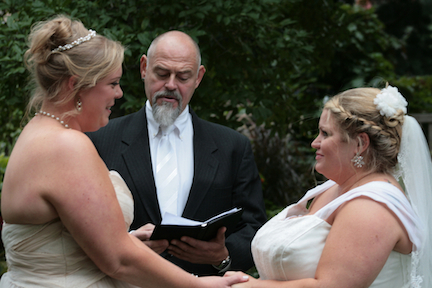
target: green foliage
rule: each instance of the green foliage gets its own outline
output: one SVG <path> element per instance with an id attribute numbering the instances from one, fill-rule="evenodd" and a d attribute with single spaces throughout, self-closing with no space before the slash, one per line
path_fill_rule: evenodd
<path id="1" fill-rule="evenodd" d="M 266 207 L 268 215 L 270 218 L 280 211 L 280 207 L 284 207 L 295 202 L 300 199 L 304 192 L 314 186 L 317 178 L 312 172 L 313 162 L 313 158 L 308 156 L 312 154 L 311 147 L 295 139 L 289 134 L 282 137 L 276 133 L 272 135 L 271 130 L 252 125 L 248 130 L 253 139 L 253 148 L 255 152 L 255 158 L 258 169 L 262 176 L 263 188 L 266 201 Z"/>
<path id="2" fill-rule="evenodd" d="M 88 27 L 107 37 L 120 41 L 126 47 L 123 78 L 121 82 L 124 96 L 113 109 L 113 117 L 130 113 L 140 109 L 146 100 L 139 72 L 139 59 L 156 36 L 166 31 L 175 29 L 189 33 L 199 44 L 207 72 L 191 103 L 192 108 L 202 117 L 241 130 L 251 138 L 258 167 L 263 180 L 264 193 L 269 217 L 280 211 L 280 207 L 297 200 L 304 191 L 320 180 L 312 171 L 313 158 L 310 143 L 317 132 L 316 128 L 323 98 L 353 87 L 382 85 L 387 81 L 399 87 L 409 102 L 409 113 L 432 112 L 432 75 L 432 59 L 429 54 L 432 46 L 431 4 L 415 1 L 393 0 L 370 10 L 366 10 L 334 0 L 148 0 L 144 1 L 136 0 L 1 0 L 0 5 L 0 66 L 3 76 L 0 82 L 0 154 L 1 184 L 10 151 L 21 130 L 23 114 L 31 89 L 23 62 L 23 56 L 27 48 L 27 37 L 33 23 L 50 18 L 57 14 L 66 14 L 79 19 Z M 409 5 L 418 7 L 408 11 L 405 5 Z"/>
<path id="3" fill-rule="evenodd" d="M 432 109 L 432 76 L 404 76 L 394 79 L 390 79 L 389 82 L 393 85 L 397 87 L 407 100 L 409 104 L 408 109 L 408 114 L 415 113 L 431 113 Z"/>
<path id="4" fill-rule="evenodd" d="M 6 157 L 4 153 L 1 153 L 0 156 L 0 191 L 2 190 L 3 182 L 4 175 L 9 158 L 7 155 Z"/>
<path id="5" fill-rule="evenodd" d="M 32 24 L 38 21 L 48 19 L 57 14 L 67 14 L 79 19 L 87 26 L 108 37 L 119 41 L 127 47 L 125 54 L 124 75 L 121 82 L 124 96 L 113 109 L 113 117 L 137 111 L 146 100 L 139 72 L 139 60 L 154 37 L 168 30 L 178 29 L 189 34 L 200 44 L 203 62 L 207 71 L 191 102 L 192 108 L 202 117 L 237 129 L 245 123 L 243 115 L 247 115 L 254 125 L 262 129 L 260 133 L 251 133 L 258 162 L 262 160 L 260 171 L 264 178 L 265 196 L 278 201 L 291 201 L 286 193 L 296 195 L 306 185 L 313 185 L 305 175 L 310 175 L 311 158 L 310 141 L 316 134 L 317 121 L 324 96 L 330 96 L 348 88 L 366 85 L 381 85 L 386 81 L 401 85 L 410 99 L 415 99 L 411 105 L 412 109 L 424 107 L 423 111 L 428 111 L 430 104 L 430 85 L 427 77 L 417 78 L 413 76 L 401 78 L 399 74 L 403 65 L 400 55 L 411 45 L 406 34 L 393 33 L 389 35 L 374 9 L 366 10 L 334 0 L 216 0 L 212 1 L 194 0 L 150 0 L 144 1 L 126 0 L 65 0 L 3 0 L 0 5 L 4 20 L 0 24 L 0 63 L 4 75 L 0 85 L 0 110 L 2 114 L 0 121 L 0 150 L 8 155 L 15 139 L 21 130 L 20 125 L 26 101 L 31 92 L 28 82 L 28 76 L 22 61 L 26 46 L 26 39 Z M 286 180 L 275 180 L 274 169 L 265 166 L 270 162 L 284 170 L 276 175 L 285 175 Z M 425 48 L 430 43 L 424 39 L 430 36 L 430 26 L 428 36 L 422 40 Z"/>
<path id="6" fill-rule="evenodd" d="M 387 48 L 392 40 L 382 32 L 382 26 L 372 12 L 359 10 L 335 1 L 261 0 L 204 1 L 200 0 L 176 1 L 124 1 L 118 0 L 102 1 L 10 0 L 1 2 L 0 7 L 6 21 L 1 25 L 0 50 L 0 61 L 6 74 L 0 85 L 3 117 L 0 127 L 10 124 L 8 128 L 1 128 L 4 143 L 12 143 L 17 134 L 22 111 L 31 90 L 26 84 L 28 80 L 22 61 L 27 37 L 32 23 L 63 13 L 78 18 L 87 26 L 106 36 L 122 42 L 127 48 L 125 60 L 125 72 L 122 81 L 125 96 L 115 108 L 114 115 L 121 115 L 135 111 L 141 107 L 145 100 L 142 83 L 139 78 L 139 59 L 155 36 L 168 30 L 177 29 L 188 33 L 199 42 L 207 72 L 192 101 L 193 108 L 203 117 L 233 127 L 240 126 L 235 117 L 241 108 L 253 116 L 258 124 L 265 123 L 283 135 L 293 131 L 292 122 L 296 127 L 303 115 L 315 118 L 317 107 L 315 100 L 342 87 L 380 75 L 387 77 L 393 69 L 381 52 Z M 4 152 L 11 149 L 8 145 L 2 148 Z M 297 128 L 296 133 L 303 129 Z"/>
<path id="7" fill-rule="evenodd" d="M 392 0 L 377 7 L 376 13 L 385 26 L 385 32 L 402 40 L 402 49 L 396 51 L 391 55 L 395 63 L 395 70 L 397 74 L 409 76 L 420 75 L 428 75 L 432 74 L 432 57 L 430 57 L 430 53 L 432 46 L 432 26 L 431 17 L 432 1 L 418 1 Z"/>
<path id="8" fill-rule="evenodd" d="M 4 153 L 1 153 L 0 156 L 0 191 L 2 190 L 4 174 L 9 158 L 9 157 L 4 155 Z M 0 240 L 0 275 L 7 271 L 7 266 L 5 260 L 5 254 L 3 246 L 3 244 Z M 0 215 L 0 228 L 2 224 L 2 218 Z M 0 230 L 1 232 L 1 227 Z"/>

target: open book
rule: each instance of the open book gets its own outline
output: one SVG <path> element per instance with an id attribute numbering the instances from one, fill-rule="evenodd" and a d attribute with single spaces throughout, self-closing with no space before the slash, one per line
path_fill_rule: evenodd
<path id="1" fill-rule="evenodd" d="M 154 240 L 165 239 L 169 240 L 175 239 L 179 239 L 183 236 L 188 236 L 197 239 L 207 241 L 215 237 L 219 228 L 226 227 L 228 231 L 234 229 L 241 217 L 243 211 L 242 208 L 234 208 L 215 216 L 203 222 L 195 221 L 168 213 L 164 214 L 162 222 L 160 225 L 156 225 L 152 235 L 151 234 L 150 240 Z"/>

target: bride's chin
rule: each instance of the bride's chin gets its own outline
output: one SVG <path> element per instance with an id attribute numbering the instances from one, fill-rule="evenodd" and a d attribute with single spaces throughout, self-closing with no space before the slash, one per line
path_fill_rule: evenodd
<path id="1" fill-rule="evenodd" d="M 317 162 L 314 167 L 314 170 L 319 173 L 322 174 L 321 164 L 320 166 Z"/>

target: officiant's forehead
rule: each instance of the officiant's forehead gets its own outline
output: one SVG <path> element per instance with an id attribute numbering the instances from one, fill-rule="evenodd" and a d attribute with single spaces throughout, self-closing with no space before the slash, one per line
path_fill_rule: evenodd
<path id="1" fill-rule="evenodd" d="M 187 51 L 190 58 L 195 58 L 194 64 L 196 65 L 196 70 L 201 64 L 201 58 L 200 49 L 198 45 L 195 40 L 187 34 L 183 32 L 179 31 L 170 31 L 156 37 L 151 44 L 147 52 L 147 59 L 150 63 L 153 59 L 154 53 L 164 48 L 176 51 Z"/>

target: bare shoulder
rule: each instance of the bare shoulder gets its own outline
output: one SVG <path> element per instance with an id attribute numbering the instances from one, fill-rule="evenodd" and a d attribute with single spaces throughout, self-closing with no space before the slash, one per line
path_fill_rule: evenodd
<path id="1" fill-rule="evenodd" d="M 411 252 L 412 246 L 406 231 L 403 225 L 397 216 L 390 210 L 386 204 L 374 200 L 368 197 L 362 196 L 353 199 L 347 202 L 338 209 L 334 217 L 333 228 L 339 226 L 348 231 L 353 235 L 360 238 L 365 237 L 370 239 L 386 239 L 385 243 L 394 250 L 404 254 L 407 254 Z"/>
<path id="2" fill-rule="evenodd" d="M 32 163 L 27 163 L 30 165 L 35 165 L 40 168 L 39 173 L 45 174 L 49 175 L 51 179 L 55 179 L 59 178 L 66 179 L 73 179 L 75 175 L 77 176 L 81 175 L 87 171 L 101 166 L 103 163 L 98 154 L 96 149 L 88 136 L 81 132 L 71 129 L 62 129 L 62 130 L 46 132 L 28 139 L 32 144 L 29 148 L 34 156 L 34 158 L 30 158 Z"/>
<path id="3" fill-rule="evenodd" d="M 329 234 L 326 240 L 325 246 L 319 263 L 316 275 L 317 279 L 331 284 L 325 287 L 369 287 L 382 269 L 392 251 L 408 254 L 411 248 L 410 242 L 406 241 L 407 235 L 393 214 L 382 204 L 367 197 L 359 197 L 345 203 L 345 204 L 338 209 Z M 347 273 L 347 271 L 355 271 L 355 273 Z"/>
<path id="4" fill-rule="evenodd" d="M 34 150 L 38 152 L 39 158 L 37 161 L 56 168 L 59 171 L 66 169 L 70 172 L 76 169 L 81 169 L 95 164 L 99 165 L 102 162 L 95 147 L 87 135 L 79 131 L 71 129 L 62 129 L 55 131 L 50 131 L 39 135 L 31 139 L 34 144 Z"/>
<path id="5" fill-rule="evenodd" d="M 98 154 L 95 147 L 91 141 L 88 136 L 81 132 L 73 130 L 65 130 L 53 139 L 54 143 L 52 143 L 52 150 L 48 151 L 48 153 L 57 154 L 61 154 L 61 158 L 65 161 L 70 161 L 70 165 L 78 164 L 79 160 L 83 160 L 87 159 L 86 163 L 91 161 L 90 159 L 98 158 Z"/>
<path id="6" fill-rule="evenodd" d="M 88 137 L 82 132 L 71 129 L 66 129 L 59 127 L 51 127 L 47 126 L 35 127 L 31 125 L 26 126 L 19 137 L 12 153 L 12 154 L 23 155 L 30 154 L 34 156 L 29 158 L 29 161 L 42 161 L 54 158 L 60 154 L 64 157 L 56 158 L 57 161 L 63 159 L 69 155 L 75 153 L 75 156 L 79 157 L 80 155 L 75 152 L 80 151 L 83 153 L 91 153 L 95 151 L 94 146 Z"/>
<path id="7" fill-rule="evenodd" d="M 58 205 L 62 205 L 71 200 L 76 190 L 87 191 L 89 187 L 95 187 L 100 183 L 108 181 L 107 169 L 90 140 L 86 135 L 78 131 L 66 129 L 56 129 L 34 127 L 30 129 L 24 129 L 16 144 L 9 160 L 5 175 L 2 192 L 2 213 L 6 221 L 12 223 L 43 223 L 58 217 Z"/>
<path id="8" fill-rule="evenodd" d="M 51 166 L 50 173 L 57 176 L 57 179 L 62 179 L 62 183 L 74 183 L 74 187 L 76 187 L 78 183 L 84 182 L 91 184 L 100 179 L 101 175 L 106 175 L 108 178 L 107 169 L 103 161 L 100 157 L 95 147 L 87 135 L 81 132 L 73 130 L 64 130 L 53 139 L 54 143 L 48 144 L 49 149 L 44 149 L 48 159 L 47 158 L 44 162 Z M 67 189 L 69 187 L 63 187 Z"/>

